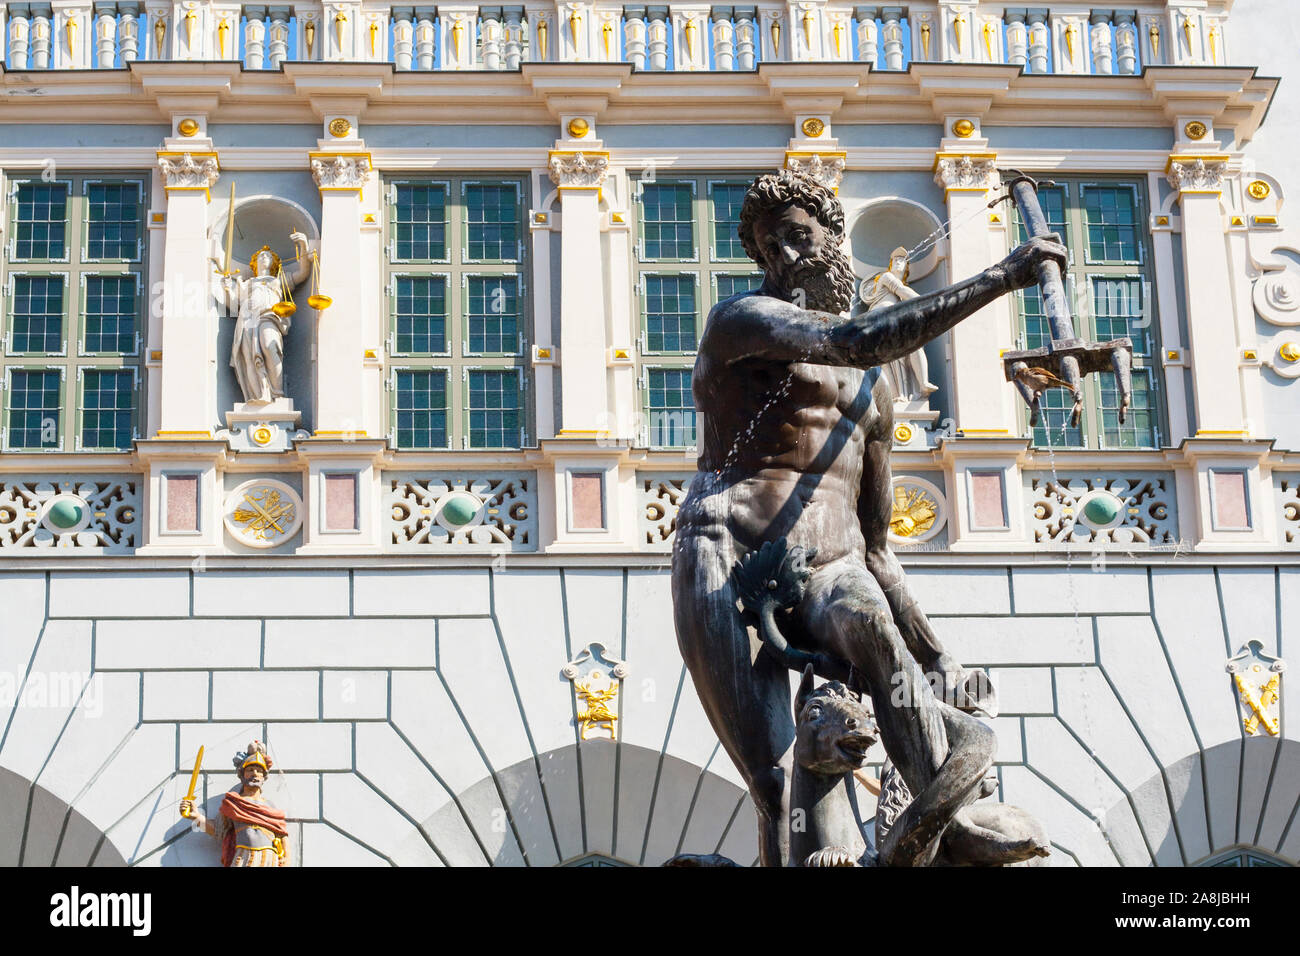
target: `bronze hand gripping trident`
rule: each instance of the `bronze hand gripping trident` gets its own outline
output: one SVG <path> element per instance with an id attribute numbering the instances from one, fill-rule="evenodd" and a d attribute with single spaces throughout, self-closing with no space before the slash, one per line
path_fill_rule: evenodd
<path id="1" fill-rule="evenodd" d="M 1074 399 L 1069 426 L 1077 428 L 1082 410 L 1082 376 L 1094 372 L 1114 370 L 1119 396 L 1118 421 L 1123 424 L 1131 399 L 1132 341 L 1127 336 L 1102 343 L 1086 342 L 1076 336 L 1059 265 L 1056 261 L 1044 260 L 1037 267 L 1044 313 L 1048 319 L 1051 336 L 1050 345 L 1035 349 L 1004 352 L 1003 357 L 1005 379 L 1014 383 L 1030 408 L 1030 426 L 1039 423 L 1041 390 L 1032 389 L 1024 380 L 1026 372 L 1044 372 L 1056 379 L 1071 390 Z M 1029 237 L 1048 235 L 1050 231 L 1037 196 L 1038 182 L 1016 170 L 1009 170 L 1010 178 L 1006 197 L 1015 201 Z"/>

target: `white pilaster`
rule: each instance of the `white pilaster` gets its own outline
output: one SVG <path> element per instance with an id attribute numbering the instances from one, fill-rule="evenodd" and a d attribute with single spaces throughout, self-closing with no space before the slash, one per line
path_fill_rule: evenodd
<path id="1" fill-rule="evenodd" d="M 1173 154 L 1165 170 L 1171 184 L 1179 191 L 1184 247 L 1187 319 L 1195 410 L 1195 434 L 1200 437 L 1245 436 L 1245 418 L 1239 366 L 1239 346 L 1233 320 L 1232 281 L 1225 242 L 1221 194 L 1229 157 L 1225 154 Z"/>
<path id="2" fill-rule="evenodd" d="M 322 151 L 310 153 L 312 175 L 321 192 L 322 210 L 320 253 L 320 275 L 327 278 L 332 305 L 318 314 L 315 386 L 315 435 L 364 437 L 368 431 L 361 421 L 366 407 L 365 381 L 366 315 L 379 299 L 378 294 L 367 295 L 362 273 L 368 268 L 378 268 L 378 254 L 368 259 L 363 255 L 361 193 L 371 174 L 371 158 L 360 139 L 348 141 L 348 151 L 338 151 L 338 142 L 319 141 Z"/>
<path id="3" fill-rule="evenodd" d="M 967 436 L 1013 435 L 1018 432 L 1012 388 L 1005 380 L 999 358 L 1001 351 L 1014 347 L 1009 297 L 1002 297 L 959 323 L 950 333 L 953 388 L 953 412 L 959 429 Z M 989 234 L 989 217 L 982 211 L 988 201 L 988 190 L 998 185 L 995 153 L 977 151 L 988 142 L 979 138 L 962 141 L 962 150 L 974 147 L 971 152 L 941 151 L 935 155 L 935 179 L 945 191 L 949 221 L 963 224 L 949 236 L 950 279 L 957 282 L 980 272 L 996 262 Z M 950 140 L 944 146 L 955 146 Z"/>
<path id="4" fill-rule="evenodd" d="M 608 155 L 598 140 L 576 147 L 561 140 L 549 155 L 550 174 L 560 193 L 561 227 L 561 328 L 560 345 L 562 385 L 560 436 L 593 435 L 608 426 L 608 411 L 606 366 L 606 308 L 600 236 L 600 197 L 608 166 Z"/>
<path id="5" fill-rule="evenodd" d="M 158 160 L 167 197 L 162 296 L 162 357 L 159 435 L 207 436 L 217 416 L 215 389 L 216 355 L 216 315 L 211 292 L 212 270 L 207 233 L 209 190 L 219 176 L 218 158 L 209 140 L 190 139 L 182 142 L 168 140 L 169 149 L 159 151 Z"/>

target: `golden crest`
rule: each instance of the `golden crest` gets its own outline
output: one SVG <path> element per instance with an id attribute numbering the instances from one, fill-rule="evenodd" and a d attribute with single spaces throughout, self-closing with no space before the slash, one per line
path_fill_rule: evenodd
<path id="1" fill-rule="evenodd" d="M 1248 736 L 1258 735 L 1261 728 L 1271 736 L 1279 736 L 1281 731 L 1278 704 L 1280 697 L 1280 681 L 1286 666 L 1284 661 L 1263 652 L 1262 642 L 1252 639 L 1233 657 L 1228 660 L 1226 669 L 1232 678 L 1241 705 L 1243 729 Z"/>
<path id="2" fill-rule="evenodd" d="M 1184 132 L 1190 140 L 1199 140 L 1205 137 L 1208 132 L 1208 128 L 1205 123 L 1198 121 L 1190 121 L 1184 127 Z"/>
<path id="3" fill-rule="evenodd" d="M 627 663 L 607 652 L 603 643 L 592 642 L 561 669 L 561 675 L 572 683 L 574 695 L 575 720 L 581 740 L 588 740 L 593 733 L 604 731 L 610 740 L 617 740 L 618 697 L 622 679 L 628 675 Z"/>
<path id="4" fill-rule="evenodd" d="M 338 117 L 330 121 L 328 128 L 331 135 L 337 138 L 341 138 L 346 136 L 351 132 L 352 126 L 348 119 L 342 117 Z"/>
<path id="5" fill-rule="evenodd" d="M 900 485 L 894 488 L 894 500 L 890 523 L 890 531 L 900 537 L 909 538 L 924 534 L 933 526 L 938 514 L 938 503 L 923 488 Z"/>

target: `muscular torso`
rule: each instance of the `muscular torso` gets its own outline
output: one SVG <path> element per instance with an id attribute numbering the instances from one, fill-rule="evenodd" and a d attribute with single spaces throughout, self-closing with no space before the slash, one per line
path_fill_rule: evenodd
<path id="1" fill-rule="evenodd" d="M 864 548 L 857 507 L 866 450 L 890 432 L 891 403 L 871 394 L 883 388 L 878 371 L 752 358 L 727 361 L 721 334 L 709 335 L 727 321 L 727 308 L 745 308 L 745 302 L 732 299 L 716 308 L 701 345 L 693 379 L 695 402 L 702 415 L 699 473 L 678 515 L 678 539 L 728 533 L 745 552 L 775 538 L 819 549 L 814 563 L 820 565 Z"/>

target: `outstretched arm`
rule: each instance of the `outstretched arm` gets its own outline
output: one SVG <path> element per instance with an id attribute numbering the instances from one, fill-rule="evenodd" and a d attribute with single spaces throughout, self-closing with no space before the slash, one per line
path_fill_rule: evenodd
<path id="1" fill-rule="evenodd" d="M 1066 262 L 1065 248 L 1050 235 L 1029 240 L 997 265 L 942 290 L 849 318 L 808 310 L 772 297 L 747 297 L 735 301 L 709 337 L 717 357 L 729 362 L 755 357 L 776 361 L 798 361 L 836 366 L 873 367 L 911 353 L 1005 293 L 1036 283 L 1036 265 L 1045 259 Z"/>
<path id="2" fill-rule="evenodd" d="M 289 280 L 295 288 L 302 284 L 309 277 L 312 263 L 307 240 L 305 235 L 299 232 L 295 232 L 290 237 L 294 244 L 296 255 L 296 260 L 292 269 L 287 272 Z"/>

